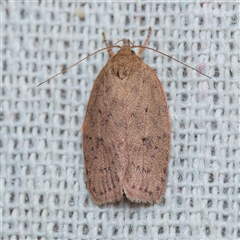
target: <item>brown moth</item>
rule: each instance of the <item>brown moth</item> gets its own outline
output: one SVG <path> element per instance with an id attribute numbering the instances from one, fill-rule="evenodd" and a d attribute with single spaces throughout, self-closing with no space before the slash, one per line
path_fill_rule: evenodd
<path id="1" fill-rule="evenodd" d="M 108 45 L 104 37 L 104 40 L 108 48 L 110 58 L 97 77 L 94 84 L 87 107 L 85 118 L 82 128 L 83 146 L 87 187 L 94 202 L 100 205 L 110 202 L 118 201 L 125 195 L 130 201 L 148 203 L 160 202 L 163 193 L 165 189 L 169 155 L 170 155 L 170 139 L 171 133 L 170 124 L 170 120 L 166 98 L 161 84 L 154 70 L 142 61 L 140 56 L 145 48 L 151 32 L 151 28 L 149 28 L 148 36 L 144 44 L 137 55 L 131 49 L 130 40 L 123 40 L 123 46 L 115 55 Z"/>

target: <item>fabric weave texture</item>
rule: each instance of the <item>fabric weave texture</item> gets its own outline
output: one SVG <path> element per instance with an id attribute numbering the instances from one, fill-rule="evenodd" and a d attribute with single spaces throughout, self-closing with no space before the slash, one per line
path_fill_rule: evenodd
<path id="1" fill-rule="evenodd" d="M 239 3 L 235 2 L 204 3 L 131 1 L 127 2 L 90 2 L 26 1 L 18 2 L 4 1 L 1 6 L 1 47 L 2 57 L 1 106 L 1 206 L 2 224 L 1 233 L 2 239 L 192 239 L 240 239 L 240 171 L 239 122 L 239 51 L 240 47 L 239 34 Z M 142 57 L 147 64 L 155 70 L 163 86 L 167 98 L 171 121 L 171 147 L 166 190 L 160 204 L 149 205 L 133 203 L 124 198 L 119 203 L 109 204 L 99 207 L 93 203 L 85 184 L 84 163 L 81 134 L 81 127 L 93 82 L 109 58 L 107 51 L 94 55 L 71 69 L 39 87 L 36 85 L 97 50 L 105 47 L 102 37 L 103 31 L 111 45 L 123 38 L 130 39 L 134 45 L 141 45 L 146 38 L 149 25 L 153 28 L 148 46 L 168 54 L 208 75 L 210 79 L 166 57 L 149 50 L 144 50 Z"/>

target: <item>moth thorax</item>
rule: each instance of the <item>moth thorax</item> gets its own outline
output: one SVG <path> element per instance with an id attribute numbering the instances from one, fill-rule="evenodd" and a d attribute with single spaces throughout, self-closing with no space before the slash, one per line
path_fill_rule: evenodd
<path id="1" fill-rule="evenodd" d="M 129 74 L 133 67 L 133 63 L 131 53 L 132 55 L 132 53 L 124 49 L 121 49 L 115 56 L 113 64 L 113 71 L 116 76 L 121 79 L 122 79 L 129 75 Z"/>

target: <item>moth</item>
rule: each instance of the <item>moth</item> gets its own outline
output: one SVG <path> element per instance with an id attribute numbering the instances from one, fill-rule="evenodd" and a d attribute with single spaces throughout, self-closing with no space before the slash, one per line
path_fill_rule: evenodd
<path id="1" fill-rule="evenodd" d="M 108 45 L 104 34 L 104 40 L 107 46 L 110 57 L 108 61 L 98 75 L 94 83 L 90 96 L 82 129 L 83 146 L 85 166 L 85 171 L 87 187 L 94 202 L 100 205 L 110 202 L 118 201 L 125 195 L 130 201 L 137 202 L 150 203 L 159 202 L 165 189 L 169 155 L 170 153 L 170 141 L 171 135 L 170 120 L 167 103 L 164 91 L 160 82 L 154 70 L 142 61 L 140 57 L 149 39 L 151 28 L 149 28 L 148 36 L 143 46 L 136 55 L 132 50 L 130 40 L 122 39 L 123 44 L 120 50 L 115 54 Z"/>
<path id="2" fill-rule="evenodd" d="M 107 47 L 97 51 L 80 60 L 71 66 L 49 78 L 38 85 L 39 86 L 60 74 L 65 72 L 85 59 L 99 52 L 107 49 L 109 53 L 110 57 L 107 63 L 99 73 L 92 89 L 87 107 L 82 130 L 83 145 L 85 168 L 86 181 L 87 187 L 94 202 L 99 205 L 111 202 L 119 201 L 124 195 L 131 201 L 135 202 L 150 203 L 160 202 L 163 193 L 165 189 L 170 148 L 171 131 L 170 124 L 170 120 L 167 103 L 164 91 L 160 82 L 154 70 L 144 63 L 140 57 L 144 49 L 149 49 L 166 56 L 188 67 L 209 78 L 212 78 L 190 66 L 162 52 L 146 46 L 151 33 L 151 27 L 149 27 L 147 38 L 142 46 L 132 46 L 130 40 L 122 39 L 123 46 L 109 46 L 104 35 L 104 41 Z M 111 49 L 115 47 L 120 49 L 115 55 Z M 141 47 L 137 54 L 131 49 Z"/>

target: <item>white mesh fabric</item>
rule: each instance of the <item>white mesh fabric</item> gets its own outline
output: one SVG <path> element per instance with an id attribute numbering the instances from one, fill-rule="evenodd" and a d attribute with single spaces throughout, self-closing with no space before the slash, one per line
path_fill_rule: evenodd
<path id="1" fill-rule="evenodd" d="M 80 4 L 72 2 L 8 2 L 1 3 L 1 48 L 3 59 L 2 65 L 1 134 L 1 194 L 2 224 L 1 233 L 2 239 L 240 239 L 240 206 L 239 119 L 239 3 L 155 3 L 135 1 L 127 3 L 109 2 Z M 118 203 L 99 207 L 93 203 L 86 188 L 85 181 L 81 134 L 80 130 L 89 96 L 95 78 L 108 59 L 108 52 L 98 54 L 82 62 L 76 67 L 37 88 L 39 83 L 91 53 L 105 46 L 101 34 L 104 31 L 108 40 L 113 44 L 122 38 L 128 38 L 137 46 L 145 40 L 149 25 L 153 29 L 148 46 L 169 54 L 212 77 L 210 79 L 176 62 L 149 50 L 145 50 L 143 55 L 144 61 L 156 71 L 163 85 L 167 98 L 171 118 L 172 138 L 166 191 L 160 204 L 149 205 L 131 203 L 125 199 Z"/>

